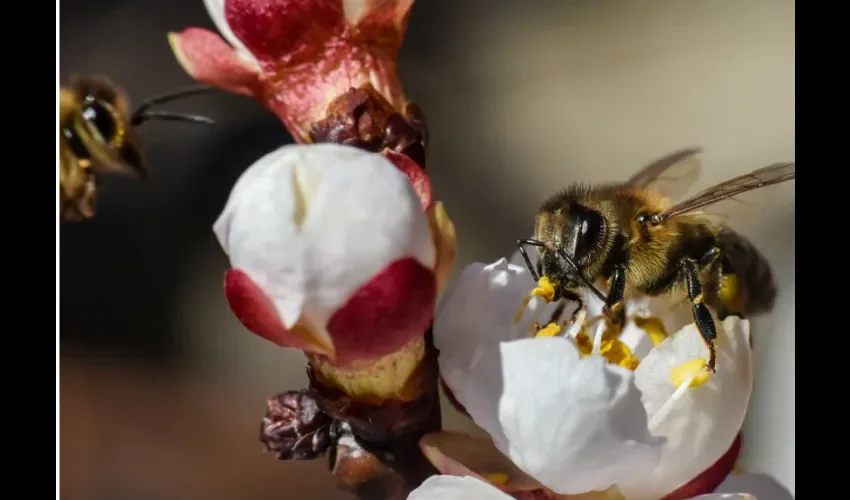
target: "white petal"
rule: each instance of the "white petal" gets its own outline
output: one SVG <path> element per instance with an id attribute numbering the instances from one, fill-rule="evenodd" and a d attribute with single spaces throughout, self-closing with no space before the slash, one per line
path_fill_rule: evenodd
<path id="1" fill-rule="evenodd" d="M 510 264 L 503 258 L 490 265 L 475 263 L 468 265 L 442 297 L 438 306 L 433 329 L 435 346 L 440 350 L 439 364 L 442 378 L 453 391 L 455 396 L 464 398 L 462 404 L 484 409 L 481 418 L 492 418 L 490 427 L 504 443 L 504 437 L 500 434 L 497 413 L 499 393 L 498 381 L 502 379 L 498 364 L 486 363 L 479 368 L 489 374 L 481 376 L 482 383 L 497 383 L 491 391 L 463 390 L 469 373 L 477 368 L 481 362 L 498 356 L 500 342 L 526 336 L 533 321 L 542 321 L 550 315 L 555 306 L 538 297 L 530 300 L 520 323 L 512 325 L 514 318 L 523 299 L 533 288 L 534 282 L 525 268 Z"/>
<path id="2" fill-rule="evenodd" d="M 623 478 L 636 479 L 651 471 L 657 460 L 664 440 L 650 436 L 647 427 L 647 417 L 631 371 L 606 363 L 600 356 L 581 360 L 577 348 L 564 338 L 517 338 L 516 332 L 525 333 L 533 320 L 544 324 L 555 304 L 547 304 L 540 298 L 532 299 L 519 327 L 511 330 L 517 309 L 534 284 L 526 269 L 501 260 L 489 266 L 475 264 L 468 266 L 441 302 L 434 328 L 435 343 L 441 354 L 439 359 L 441 374 L 455 396 L 477 424 L 489 433 L 498 449 L 511 458 L 519 468 L 558 493 L 576 493 L 605 489 Z"/>
<path id="3" fill-rule="evenodd" d="M 691 480 L 709 467 L 727 452 L 741 428 L 746 412 L 752 388 L 752 363 L 749 342 L 749 322 L 730 316 L 722 324 L 718 322 L 717 359 L 717 371 L 706 384 L 686 390 L 663 420 L 652 429 L 655 434 L 668 438 L 658 467 L 641 482 L 619 485 L 628 498 L 658 498 Z M 695 325 L 691 324 L 665 340 L 647 355 L 635 371 L 637 385 L 643 394 L 643 401 L 652 423 L 676 390 L 671 379 L 670 369 L 698 357 L 707 358 L 707 349 Z"/>
<path id="4" fill-rule="evenodd" d="M 242 42 L 236 36 L 230 28 L 226 20 L 224 8 L 224 4 L 226 0 L 204 0 L 205 6 L 210 16 L 216 27 L 224 39 L 233 46 L 238 56 L 245 61 L 256 65 L 258 64 L 256 59 Z"/>
<path id="5" fill-rule="evenodd" d="M 492 364 L 501 364 L 502 380 L 496 382 L 502 385 L 499 406 L 499 419 L 506 443 L 494 443 L 524 471 L 557 493 L 566 494 L 603 490 L 622 480 L 635 480 L 651 471 L 657 462 L 664 439 L 653 437 L 647 429 L 647 418 L 631 371 L 608 363 L 599 355 L 581 359 L 573 343 L 561 338 L 526 339 L 501 343 L 501 357 L 489 360 Z M 481 381 L 481 369 L 469 374 L 473 384 Z M 466 406 L 471 415 L 477 408 Z"/>
<path id="6" fill-rule="evenodd" d="M 512 497 L 489 484 L 473 477 L 464 477 L 444 475 L 434 475 L 425 480 L 422 484 L 410 493 L 407 500 L 512 500 Z"/>
<path id="7" fill-rule="evenodd" d="M 355 291 L 389 263 L 400 258 L 413 257 L 430 269 L 435 263 L 435 250 L 427 218 L 415 193 L 406 176 L 384 157 L 352 147 L 334 144 L 287 145 L 261 158 L 245 171 L 233 188 L 225 208 L 213 228 L 233 267 L 243 269 L 274 301 L 286 326 L 290 327 L 298 321 L 302 313 L 316 327 L 323 327 L 329 318 Z"/>
<path id="8" fill-rule="evenodd" d="M 719 487 L 715 490 L 715 494 L 722 493 L 730 493 L 749 494 L 759 500 L 794 500 L 794 496 L 782 485 L 772 477 L 765 474 L 733 474 L 729 475 Z"/>
<path id="9" fill-rule="evenodd" d="M 547 304 L 542 298 L 536 297 L 530 300 L 520 323 L 512 328 L 512 322 L 523 299 L 535 285 L 526 268 L 510 264 L 503 258 L 492 264 L 474 263 L 467 266 L 452 286 L 445 292 L 438 305 L 434 328 L 434 338 L 436 347 L 441 350 L 441 358 L 455 357 L 454 364 L 466 370 L 480 357 L 479 350 L 503 340 L 511 340 L 519 335 L 526 336 L 533 321 L 545 321 L 554 309 L 555 304 Z"/>

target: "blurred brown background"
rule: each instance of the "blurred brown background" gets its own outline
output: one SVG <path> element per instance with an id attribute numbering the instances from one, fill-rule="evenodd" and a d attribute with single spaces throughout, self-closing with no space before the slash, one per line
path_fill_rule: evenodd
<path id="1" fill-rule="evenodd" d="M 793 1 L 638 2 L 601 5 L 590 1 L 419 0 L 414 6 L 400 65 L 408 94 L 424 108 L 432 136 L 430 168 L 436 196 L 445 202 L 461 242 L 459 267 L 473 260 L 491 261 L 512 252 L 514 239 L 529 234 L 536 204 L 554 189 L 571 181 L 619 180 L 649 160 L 683 146 L 703 145 L 704 173 L 699 188 L 766 164 L 795 158 L 795 59 Z M 189 100 L 172 108 L 205 113 L 220 122 L 211 128 L 165 123 L 144 127 L 153 171 L 145 184 L 109 178 L 96 221 L 61 227 L 61 493 L 67 500 L 189 500 L 338 498 L 323 461 L 286 464 L 262 452 L 256 435 L 267 395 L 304 385 L 302 356 L 277 349 L 245 332 L 229 312 L 220 285 L 227 262 L 210 229 L 238 175 L 257 158 L 291 139 L 275 118 L 247 99 L 222 94 Z M 191 83 L 171 55 L 164 34 L 190 26 L 213 28 L 200 1 L 132 0 L 62 0 L 60 7 L 60 72 L 64 82 L 70 73 L 105 73 L 126 87 L 134 100 Z M 771 473 L 794 490 L 794 184 L 785 186 L 767 214 L 738 224 L 772 260 L 782 289 L 776 313 L 756 323 L 757 388 L 746 430 L 744 466 Z M 447 426 L 469 428 L 464 421 L 447 411 Z"/>

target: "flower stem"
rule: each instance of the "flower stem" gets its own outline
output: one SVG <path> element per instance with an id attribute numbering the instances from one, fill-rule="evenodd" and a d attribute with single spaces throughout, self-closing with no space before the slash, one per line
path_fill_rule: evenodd
<path id="1" fill-rule="evenodd" d="M 426 336 L 426 353 L 417 376 L 417 382 L 422 389 L 421 396 L 414 401 L 403 403 L 390 401 L 376 405 L 359 404 L 351 401 L 341 392 L 321 387 L 312 379 L 311 387 L 323 412 L 336 420 L 338 430 L 331 445 L 330 468 L 342 488 L 360 500 L 403 500 L 428 477 L 437 472 L 421 452 L 418 441 L 425 433 L 440 430 L 442 425 L 438 389 L 437 351 L 430 330 Z"/>

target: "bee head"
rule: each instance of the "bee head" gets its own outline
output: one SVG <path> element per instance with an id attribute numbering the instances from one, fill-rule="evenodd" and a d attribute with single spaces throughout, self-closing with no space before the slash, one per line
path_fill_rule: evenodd
<path id="1" fill-rule="evenodd" d="M 560 251 L 566 253 L 582 270 L 593 265 L 604 248 L 606 223 L 603 215 L 598 211 L 575 202 L 555 210 L 538 219 L 538 234 L 547 247 L 541 249 L 540 262 L 542 274 L 558 282 L 562 287 L 567 288 L 578 286 L 580 282 L 577 276 L 577 270 L 561 255 Z"/>

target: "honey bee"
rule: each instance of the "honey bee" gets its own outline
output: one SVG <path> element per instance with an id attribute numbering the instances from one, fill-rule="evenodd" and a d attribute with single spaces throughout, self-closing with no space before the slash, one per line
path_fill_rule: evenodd
<path id="1" fill-rule="evenodd" d="M 146 100 L 133 112 L 130 108 L 130 102 L 123 89 L 104 77 L 74 76 L 68 86 L 60 88 L 59 127 L 59 163 L 60 175 L 59 186 L 60 202 L 59 215 L 62 220 L 73 221 L 88 219 L 94 215 L 101 174 L 105 172 L 130 174 L 144 179 L 147 173 L 147 167 L 136 128 L 148 120 L 167 120 L 209 124 L 214 122 L 207 117 L 164 111 L 150 111 L 151 106 L 214 90 L 209 87 L 194 87 L 180 90 Z"/>
<path id="2" fill-rule="evenodd" d="M 721 214 L 723 205 L 752 206 L 748 194 L 795 178 L 795 163 L 777 163 L 715 185 L 681 202 L 673 202 L 698 176 L 700 164 L 695 156 L 701 150 L 692 148 L 675 152 L 647 165 L 625 182 L 591 186 L 576 184 L 544 201 L 536 214 L 534 239 L 518 240 L 519 250 L 533 278 L 547 277 L 555 288 L 555 298 L 574 301 L 584 306 L 575 289 L 585 287 L 604 302 L 603 314 L 613 325 L 621 325 L 625 318 L 624 297 L 634 295 L 657 296 L 668 293 L 684 294 L 692 306 L 695 322 L 709 350 L 708 370 L 715 372 L 716 328 L 706 303 L 722 320 L 731 315 L 745 317 L 770 311 L 775 306 L 776 286 L 769 263 L 753 244 L 713 216 Z M 537 265 L 533 266 L 524 245 L 537 247 L 539 254 Z M 601 279 L 607 283 L 608 293 L 604 294 L 593 284 Z"/>

